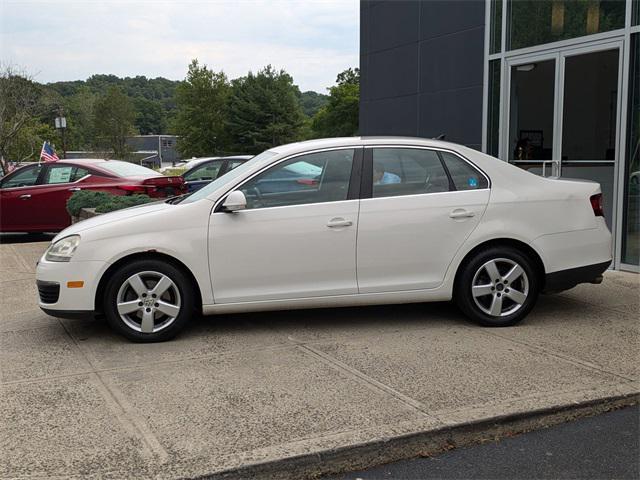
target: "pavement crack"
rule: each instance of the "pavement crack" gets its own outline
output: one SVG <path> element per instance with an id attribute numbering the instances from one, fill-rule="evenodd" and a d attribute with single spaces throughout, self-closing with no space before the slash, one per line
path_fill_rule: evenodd
<path id="1" fill-rule="evenodd" d="M 339 371 L 347 376 L 364 384 L 370 389 L 390 395 L 412 409 L 429 418 L 434 419 L 439 423 L 444 423 L 441 419 L 430 413 L 424 404 L 394 389 L 387 385 L 372 378 L 360 371 L 315 348 L 306 344 L 296 344 L 298 348 L 311 355 L 314 356 L 327 365 Z"/>

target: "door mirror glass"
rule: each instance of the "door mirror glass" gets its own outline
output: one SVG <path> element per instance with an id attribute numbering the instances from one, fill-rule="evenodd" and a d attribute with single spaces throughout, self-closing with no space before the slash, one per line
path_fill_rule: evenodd
<path id="1" fill-rule="evenodd" d="M 223 211 L 229 212 L 233 212 L 245 209 L 247 204 L 246 198 L 243 192 L 239 190 L 229 193 L 222 206 Z"/>

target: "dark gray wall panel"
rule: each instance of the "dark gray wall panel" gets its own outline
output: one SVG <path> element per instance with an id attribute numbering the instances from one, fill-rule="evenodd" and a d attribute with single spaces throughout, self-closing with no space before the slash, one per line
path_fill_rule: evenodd
<path id="1" fill-rule="evenodd" d="M 478 52 L 478 45 L 483 45 L 484 39 L 484 27 L 472 29 L 422 42 L 420 46 L 420 63 L 421 67 L 420 82 L 420 92 L 433 92 L 482 85 L 483 79 L 483 50 Z"/>
<path id="2" fill-rule="evenodd" d="M 470 88 L 421 94 L 419 98 L 419 136 L 432 137 L 442 134 L 446 134 L 446 140 L 471 146 L 479 149 L 481 142 L 482 120 L 482 86 Z"/>
<path id="3" fill-rule="evenodd" d="M 425 1 L 422 6 L 421 11 L 421 39 L 426 39 L 461 31 L 480 26 L 484 26 L 485 18 L 485 4 L 483 0 L 472 0 L 468 1 L 452 0 L 445 0 L 443 1 Z"/>
<path id="4" fill-rule="evenodd" d="M 418 44 L 414 43 L 380 52 L 368 54 L 367 86 L 369 99 L 377 99 L 417 93 L 418 89 Z"/>
<path id="5" fill-rule="evenodd" d="M 366 126 L 367 135 L 407 135 L 416 136 L 417 132 L 416 128 L 417 108 L 418 103 L 416 95 L 371 101 L 361 104 L 361 110 L 366 119 Z"/>
<path id="6" fill-rule="evenodd" d="M 384 2 L 369 8 L 368 42 L 368 52 L 370 53 L 399 46 L 419 40 L 419 2 L 415 1 L 396 1 L 392 2 Z"/>

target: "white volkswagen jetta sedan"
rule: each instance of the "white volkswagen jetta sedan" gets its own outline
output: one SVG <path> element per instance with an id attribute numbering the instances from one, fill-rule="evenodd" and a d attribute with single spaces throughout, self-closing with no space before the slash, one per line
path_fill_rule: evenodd
<path id="1" fill-rule="evenodd" d="M 191 195 L 110 213 L 77 223 L 56 236 L 36 267 L 41 309 L 52 316 L 74 317 L 103 314 L 114 329 L 134 341 L 161 341 L 175 336 L 195 313 L 211 314 L 267 310 L 455 300 L 466 316 L 485 326 L 510 326 L 524 318 L 533 307 L 541 291 L 561 291 L 582 282 L 599 283 L 611 260 L 611 235 L 604 221 L 600 186 L 592 182 L 542 178 L 474 150 L 446 142 L 414 138 L 366 137 L 317 140 L 271 148 Z"/>

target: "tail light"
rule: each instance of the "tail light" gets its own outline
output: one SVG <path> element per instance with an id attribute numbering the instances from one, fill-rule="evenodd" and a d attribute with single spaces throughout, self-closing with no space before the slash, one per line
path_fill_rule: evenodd
<path id="1" fill-rule="evenodd" d="M 595 216 L 600 216 L 604 217 L 604 214 L 603 197 L 601 193 L 600 194 L 592 195 L 590 198 L 590 202 Z"/>

